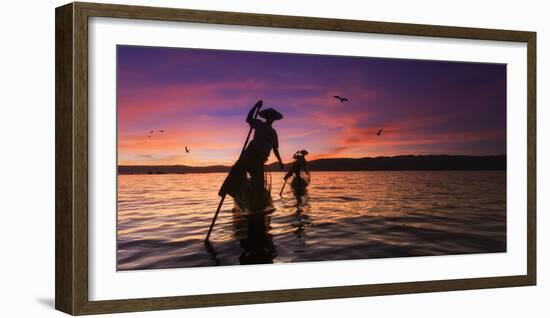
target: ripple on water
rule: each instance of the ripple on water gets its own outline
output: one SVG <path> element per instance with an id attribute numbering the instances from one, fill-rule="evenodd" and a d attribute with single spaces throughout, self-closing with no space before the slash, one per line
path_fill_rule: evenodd
<path id="1" fill-rule="evenodd" d="M 264 263 L 315 261 L 500 252 L 506 251 L 506 174 L 502 171 L 435 171 L 409 172 L 313 172 L 309 193 L 298 202 L 287 186 L 282 198 L 274 194 L 275 213 L 261 218 L 233 214 L 231 200 L 226 200 L 213 232 L 211 246 L 202 244 L 219 200 L 217 192 L 225 174 L 135 175 L 119 175 L 118 212 L 118 241 L 117 266 L 119 270 L 148 269 Z M 273 190 L 282 188 L 282 173 L 273 173 Z"/>

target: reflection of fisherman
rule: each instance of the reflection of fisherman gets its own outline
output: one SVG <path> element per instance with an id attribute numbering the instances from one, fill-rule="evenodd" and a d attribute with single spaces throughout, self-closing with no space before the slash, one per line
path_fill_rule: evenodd
<path id="1" fill-rule="evenodd" d="M 301 177 L 300 174 L 302 170 L 308 173 L 309 173 L 306 166 L 307 165 L 307 161 L 304 157 L 308 154 L 307 150 L 300 150 L 295 153 L 293 157 L 295 160 L 294 162 L 287 173 L 284 178 L 284 180 L 286 180 L 292 176 L 294 173 L 296 177 Z"/>
<path id="2" fill-rule="evenodd" d="M 246 235 L 239 239 L 242 252 L 239 258 L 241 264 L 264 264 L 273 263 L 273 259 L 277 256 L 276 249 L 274 244 L 272 235 L 268 231 L 270 220 L 270 216 L 267 217 L 263 214 L 259 213 L 255 213 L 241 220 L 237 226 L 243 226 L 242 230 L 246 231 Z"/>
<path id="3" fill-rule="evenodd" d="M 246 171 L 251 175 L 251 205 L 253 209 L 260 207 L 263 201 L 264 189 L 264 164 L 267 160 L 272 149 L 280 164 L 280 168 L 283 169 L 284 165 L 282 161 L 278 150 L 279 146 L 277 132 L 272 128 L 272 123 L 276 120 L 281 120 L 284 116 L 272 108 L 259 111 L 258 115 L 266 120 L 254 119 L 254 112 L 262 106 L 257 104 L 249 112 L 246 121 L 254 130 L 254 137 L 246 149 L 243 155 L 243 159 L 245 163 Z"/>

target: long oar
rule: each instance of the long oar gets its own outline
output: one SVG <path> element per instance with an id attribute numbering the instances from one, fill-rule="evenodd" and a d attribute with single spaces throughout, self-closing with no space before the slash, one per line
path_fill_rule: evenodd
<path id="1" fill-rule="evenodd" d="M 285 179 L 285 181 L 282 187 L 280 193 L 281 198 L 282 196 L 282 194 L 285 187 L 288 179 Z"/>
<path id="2" fill-rule="evenodd" d="M 208 232 L 206 237 L 205 242 L 209 242 L 209 238 L 215 224 L 218 215 L 220 211 L 226 196 L 226 194 L 224 194 L 221 198 L 217 209 L 213 218 Z M 239 156 L 239 161 L 245 150 L 251 135 L 253 129 L 251 126 L 250 128 L 244 144 L 241 152 Z M 262 100 L 261 100 L 256 103 L 256 105 L 260 105 L 257 109 L 254 115 L 253 120 L 257 120 L 256 119 L 263 103 Z"/>

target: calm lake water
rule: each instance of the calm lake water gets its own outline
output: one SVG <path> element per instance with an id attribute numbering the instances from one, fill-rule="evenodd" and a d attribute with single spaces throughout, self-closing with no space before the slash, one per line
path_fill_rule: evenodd
<path id="1" fill-rule="evenodd" d="M 268 215 L 248 216 L 232 212 L 233 200 L 227 197 L 210 238 L 211 246 L 203 244 L 209 226 L 220 199 L 216 193 L 227 174 L 120 175 L 118 198 L 118 270 L 125 270 L 247 264 L 315 261 L 500 252 L 506 252 L 506 173 L 502 171 L 378 171 L 374 172 L 312 172 L 311 182 L 306 195 L 296 198 L 290 187 L 286 187 L 282 199 L 279 195 L 283 180 L 283 173 L 272 173 L 273 203 L 276 210 Z"/>

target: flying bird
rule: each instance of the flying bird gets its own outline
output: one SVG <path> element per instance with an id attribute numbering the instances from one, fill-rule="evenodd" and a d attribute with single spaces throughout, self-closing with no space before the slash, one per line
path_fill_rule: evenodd
<path id="1" fill-rule="evenodd" d="M 380 136 L 383 130 L 384 129 L 380 129 L 377 133 L 377 136 Z"/>
<path id="2" fill-rule="evenodd" d="M 151 138 L 150 134 L 148 137 L 149 138 Z"/>
<path id="3" fill-rule="evenodd" d="M 186 153 L 189 153 L 190 151 L 190 149 L 188 149 L 187 145 L 185 148 Z"/>
<path id="4" fill-rule="evenodd" d="M 342 103 L 346 101 L 349 101 L 347 98 L 338 96 L 339 95 L 334 95 L 336 96 L 332 96 L 337 99 Z"/>
<path id="5" fill-rule="evenodd" d="M 164 133 L 164 130 L 161 130 L 158 132 L 163 133 Z"/>

